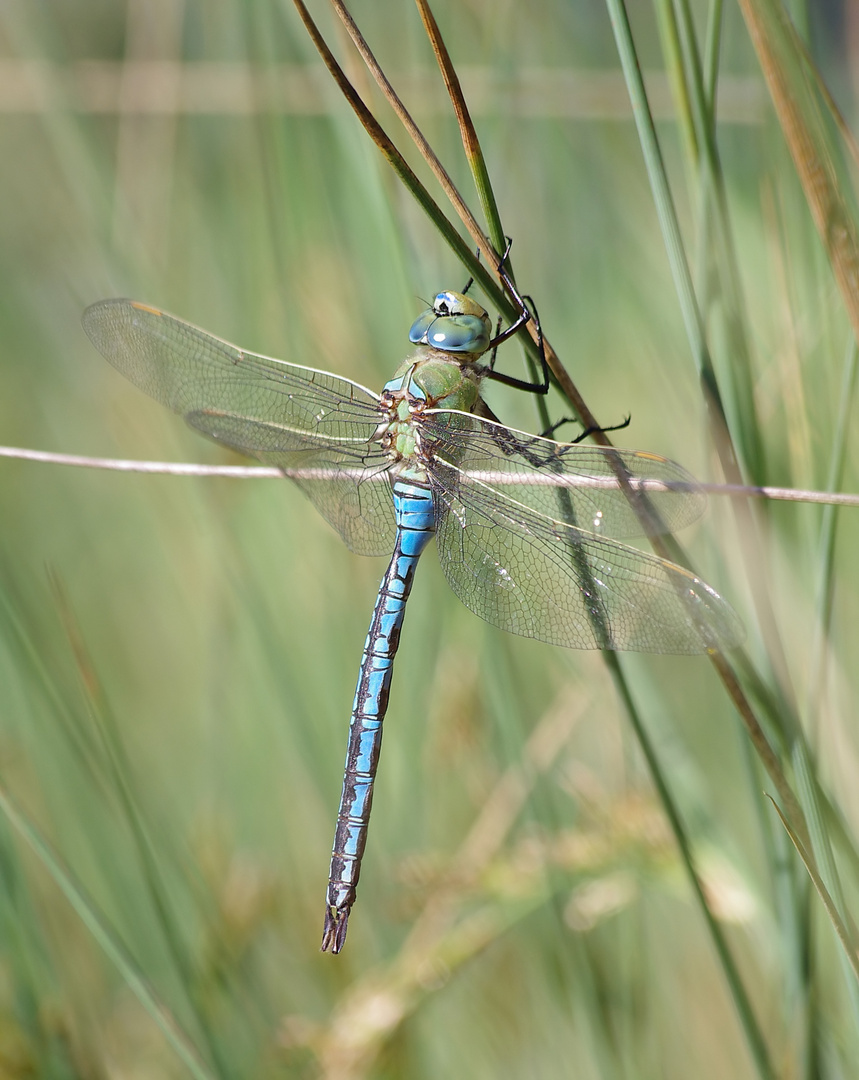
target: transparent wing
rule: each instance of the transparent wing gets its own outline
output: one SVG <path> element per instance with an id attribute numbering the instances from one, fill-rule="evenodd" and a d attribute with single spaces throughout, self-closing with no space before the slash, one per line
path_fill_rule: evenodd
<path id="1" fill-rule="evenodd" d="M 504 630 L 566 647 L 585 649 L 596 648 L 662 653 L 699 653 L 714 645 L 726 649 L 744 639 L 743 626 L 731 607 L 710 587 L 680 567 L 562 519 L 562 509 L 577 514 L 580 508 L 578 488 L 560 488 L 571 497 L 559 503 L 556 490 L 548 497 L 538 484 L 489 482 L 476 467 L 471 440 L 464 449 L 455 437 L 441 430 L 450 416 L 428 421 L 432 451 L 426 462 L 435 501 L 439 559 L 451 588 L 472 612 Z M 529 458 L 519 462 L 523 476 L 538 465 Z M 476 419 L 475 432 L 480 446 L 487 424 Z M 615 511 L 614 526 L 624 521 L 623 514 Z M 503 457 L 515 463 L 517 450 Z M 499 464 L 490 446 L 486 455 Z"/>
<path id="2" fill-rule="evenodd" d="M 362 554 L 386 554 L 392 549 L 395 528 L 386 457 L 373 438 L 379 422 L 378 395 L 352 381 L 328 373 L 249 353 L 156 309 L 123 298 L 98 302 L 85 310 L 82 321 L 86 334 L 112 365 L 148 394 L 184 417 L 193 428 L 233 448 L 279 468 L 296 481 L 352 550 Z"/>
<path id="3" fill-rule="evenodd" d="M 677 531 L 701 517 L 707 503 L 693 476 L 675 462 L 650 453 L 577 444 L 566 444 L 521 432 L 467 413 L 433 410 L 422 415 L 420 425 L 428 438 L 429 451 L 455 463 L 483 487 L 551 518 L 560 517 L 600 536 L 619 538 L 644 535 L 645 530 L 627 494 L 618 484 L 619 474 L 643 489 L 648 502 L 667 532 Z M 652 483 L 672 485 L 670 490 L 647 489 Z"/>

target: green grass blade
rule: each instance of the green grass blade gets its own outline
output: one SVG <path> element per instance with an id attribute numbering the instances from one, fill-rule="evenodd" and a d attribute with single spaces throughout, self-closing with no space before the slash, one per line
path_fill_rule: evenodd
<path id="1" fill-rule="evenodd" d="M 721 928 L 713 913 L 696 867 L 692 848 L 659 758 L 653 746 L 615 654 L 606 654 L 606 660 L 644 756 L 662 806 L 670 822 L 672 833 L 679 849 L 686 874 L 694 892 L 699 909 L 703 915 L 727 982 L 759 1076 L 771 1080 L 776 1076 L 767 1045 L 747 991 Z"/>
<path id="2" fill-rule="evenodd" d="M 162 1003 L 143 975 L 127 949 L 66 866 L 62 862 L 35 826 L 14 802 L 4 787 L 0 786 L 0 808 L 16 831 L 29 846 L 76 913 L 121 975 L 129 989 L 158 1027 L 179 1059 L 197 1080 L 215 1080 L 215 1076 L 207 1067 L 168 1009 Z"/>
<path id="3" fill-rule="evenodd" d="M 859 276 L 859 239 L 853 202 L 845 193 L 838 174 L 838 151 L 829 136 L 813 81 L 807 74 L 805 58 L 785 8 L 771 0 L 740 0 L 740 4 L 789 149 L 815 225 L 826 252 L 855 336 L 859 339 L 859 290 L 855 287 Z"/>
<path id="4" fill-rule="evenodd" d="M 467 105 L 460 81 L 436 20 L 427 0 L 417 0 L 418 9 L 441 72 L 454 109 L 467 161 L 473 177 L 496 255 L 500 257 L 506 247 L 506 241 L 498 207 L 478 135 Z"/>

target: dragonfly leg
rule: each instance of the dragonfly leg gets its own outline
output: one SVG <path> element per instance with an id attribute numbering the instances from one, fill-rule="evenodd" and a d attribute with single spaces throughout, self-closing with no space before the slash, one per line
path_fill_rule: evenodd
<path id="1" fill-rule="evenodd" d="M 520 294 L 504 268 L 502 259 L 499 273 L 506 288 L 520 308 L 520 315 L 509 327 L 497 334 L 489 344 L 488 348 L 492 350 L 490 362 L 485 373 L 486 377 L 514 388 L 543 395 L 549 392 L 550 375 L 537 308 L 532 297 Z M 535 327 L 541 374 L 540 381 L 521 379 L 493 370 L 498 346 L 506 341 L 521 329 L 528 321 L 533 319 Z M 505 257 L 510 250 L 509 245 Z"/>
<path id="2" fill-rule="evenodd" d="M 598 433 L 606 433 L 625 429 L 631 424 L 631 415 L 627 415 L 624 421 L 614 425 L 606 427 L 595 425 L 584 430 L 574 439 L 569 442 L 574 445 L 579 443 L 591 435 Z M 575 417 L 564 417 L 552 424 L 540 434 L 542 438 L 552 438 L 557 431 L 564 425 L 568 423 L 579 423 Z"/>
<path id="3" fill-rule="evenodd" d="M 531 297 L 520 294 L 505 266 L 508 260 L 513 240 L 506 236 L 506 247 L 497 265 L 497 272 L 505 289 L 513 299 L 519 311 L 517 318 L 505 330 L 501 330 L 501 318 L 499 317 L 495 335 L 487 347 L 491 350 L 491 356 L 488 364 L 484 370 L 485 377 L 520 390 L 542 394 L 547 394 L 550 383 L 550 375 L 545 353 L 541 328 L 535 304 Z M 540 361 L 541 381 L 532 381 L 518 378 L 494 371 L 494 367 L 498 346 L 506 341 L 520 330 L 532 318 L 535 324 Z M 475 280 L 470 276 L 461 294 L 466 295 Z M 476 255 L 480 257 L 479 247 Z"/>

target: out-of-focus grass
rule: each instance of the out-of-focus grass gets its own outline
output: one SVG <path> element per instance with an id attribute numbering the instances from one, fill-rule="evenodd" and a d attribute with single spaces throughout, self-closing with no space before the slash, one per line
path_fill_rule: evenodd
<path id="1" fill-rule="evenodd" d="M 507 636 L 478 623 L 450 594 L 430 552 L 418 573 L 395 678 L 368 853 L 346 949 L 337 960 L 316 952 L 353 681 L 382 563 L 354 558 L 289 484 L 131 477 L 0 461 L 0 709 L 3 785 L 52 845 L 215 1075 L 534 1076 L 757 1076 L 710 943 L 602 660 Z M 420 297 L 462 283 L 460 271 L 395 185 L 319 72 L 314 106 L 264 107 L 282 66 L 318 63 L 288 6 L 186 3 L 181 23 L 171 22 L 172 5 L 10 3 L 0 24 L 0 97 L 0 442 L 79 453 L 216 462 L 224 456 L 124 382 L 94 353 L 77 325 L 81 308 L 104 295 L 135 295 L 253 349 L 381 385 L 398 361 Z M 475 112 L 521 285 L 537 299 L 544 326 L 597 416 L 607 424 L 633 413 L 624 443 L 672 456 L 706 480 L 717 476 L 699 390 L 631 118 L 600 79 L 618 69 L 603 9 L 550 1 L 526 10 L 440 4 L 436 12 Z M 719 683 L 705 660 L 629 656 L 622 662 L 683 813 L 714 910 L 722 921 L 774 1062 L 796 1075 L 840 1075 L 858 1053 L 848 993 L 831 930 L 813 899 L 809 926 L 783 904 L 803 902 L 803 881 Z M 827 476 L 849 329 L 772 115 L 749 90 L 718 135 L 748 321 L 752 400 L 727 399 L 729 419 L 755 413 L 761 449 L 754 474 L 769 483 L 819 485 Z M 179 1057 L 20 836 L 1 829 L 0 1061 L 9 1075 L 185 1074 Z M 850 513 L 839 522 L 835 607 L 810 725 L 817 775 L 851 836 L 855 826 L 856 575 Z M 799 701 L 810 691 L 821 511 L 791 505 L 764 509 L 767 583 Z M 256 73 L 256 103 L 144 115 L 88 99 L 86 60 L 224 62 L 215 90 L 238 70 Z M 744 613 L 754 661 L 764 661 L 729 508 L 715 498 L 708 517 L 684 538 L 701 572 Z M 354 12 L 393 80 L 430 68 L 430 52 L 409 5 Z M 692 253 L 698 209 L 681 135 L 665 113 L 657 126 Z M 414 89 L 408 103 L 468 195 L 454 122 Z M 720 87 L 757 70 L 741 21 L 726 11 Z M 490 391 L 491 406 L 512 425 L 534 429 L 533 403 L 504 389 Z M 656 23 L 638 10 L 633 27 L 646 71 L 662 68 Z M 444 883 L 464 850 L 482 866 L 474 882 Z M 48 90 L 30 101 L 23 61 L 40 61 Z M 857 882 L 847 843 L 837 845 L 849 910 Z M 169 87 L 170 67 L 144 85 L 150 95 Z M 717 333 L 712 345 L 720 375 L 729 369 Z M 848 451 L 843 487 L 859 485 Z M 787 890 L 768 868 L 784 861 Z M 502 361 L 518 374 L 516 345 Z"/>

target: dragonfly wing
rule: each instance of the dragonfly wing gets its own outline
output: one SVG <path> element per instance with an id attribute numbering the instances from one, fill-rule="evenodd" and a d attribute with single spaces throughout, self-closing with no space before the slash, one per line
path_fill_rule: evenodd
<path id="1" fill-rule="evenodd" d="M 149 395 L 181 415 L 195 429 L 239 451 L 280 468 L 299 484 L 352 550 L 366 555 L 390 552 L 394 534 L 394 517 L 385 454 L 374 438 L 379 421 L 378 396 L 358 384 L 332 374 L 249 353 L 161 311 L 126 299 L 101 301 L 85 310 L 82 323 L 93 344 L 118 370 Z"/>
<path id="2" fill-rule="evenodd" d="M 600 536 L 618 538 L 642 535 L 646 532 L 635 501 L 647 499 L 655 532 L 674 532 L 701 517 L 707 501 L 691 474 L 674 462 L 651 453 L 578 444 L 566 444 L 521 432 L 471 414 L 441 410 L 426 412 L 420 422 L 429 440 L 430 452 L 455 463 L 472 477 L 472 482 L 550 518 L 559 518 Z M 631 494 L 621 486 L 620 477 L 634 485 Z M 669 485 L 669 490 L 654 490 L 654 485 Z"/>
<path id="3" fill-rule="evenodd" d="M 711 647 L 728 648 L 743 640 L 743 626 L 731 606 L 706 584 L 677 565 L 541 513 L 478 480 L 444 457 L 437 446 L 427 469 L 434 492 L 439 559 L 450 586 L 464 604 L 478 616 L 507 631 L 572 648 L 595 648 L 662 653 L 701 653 Z"/>

